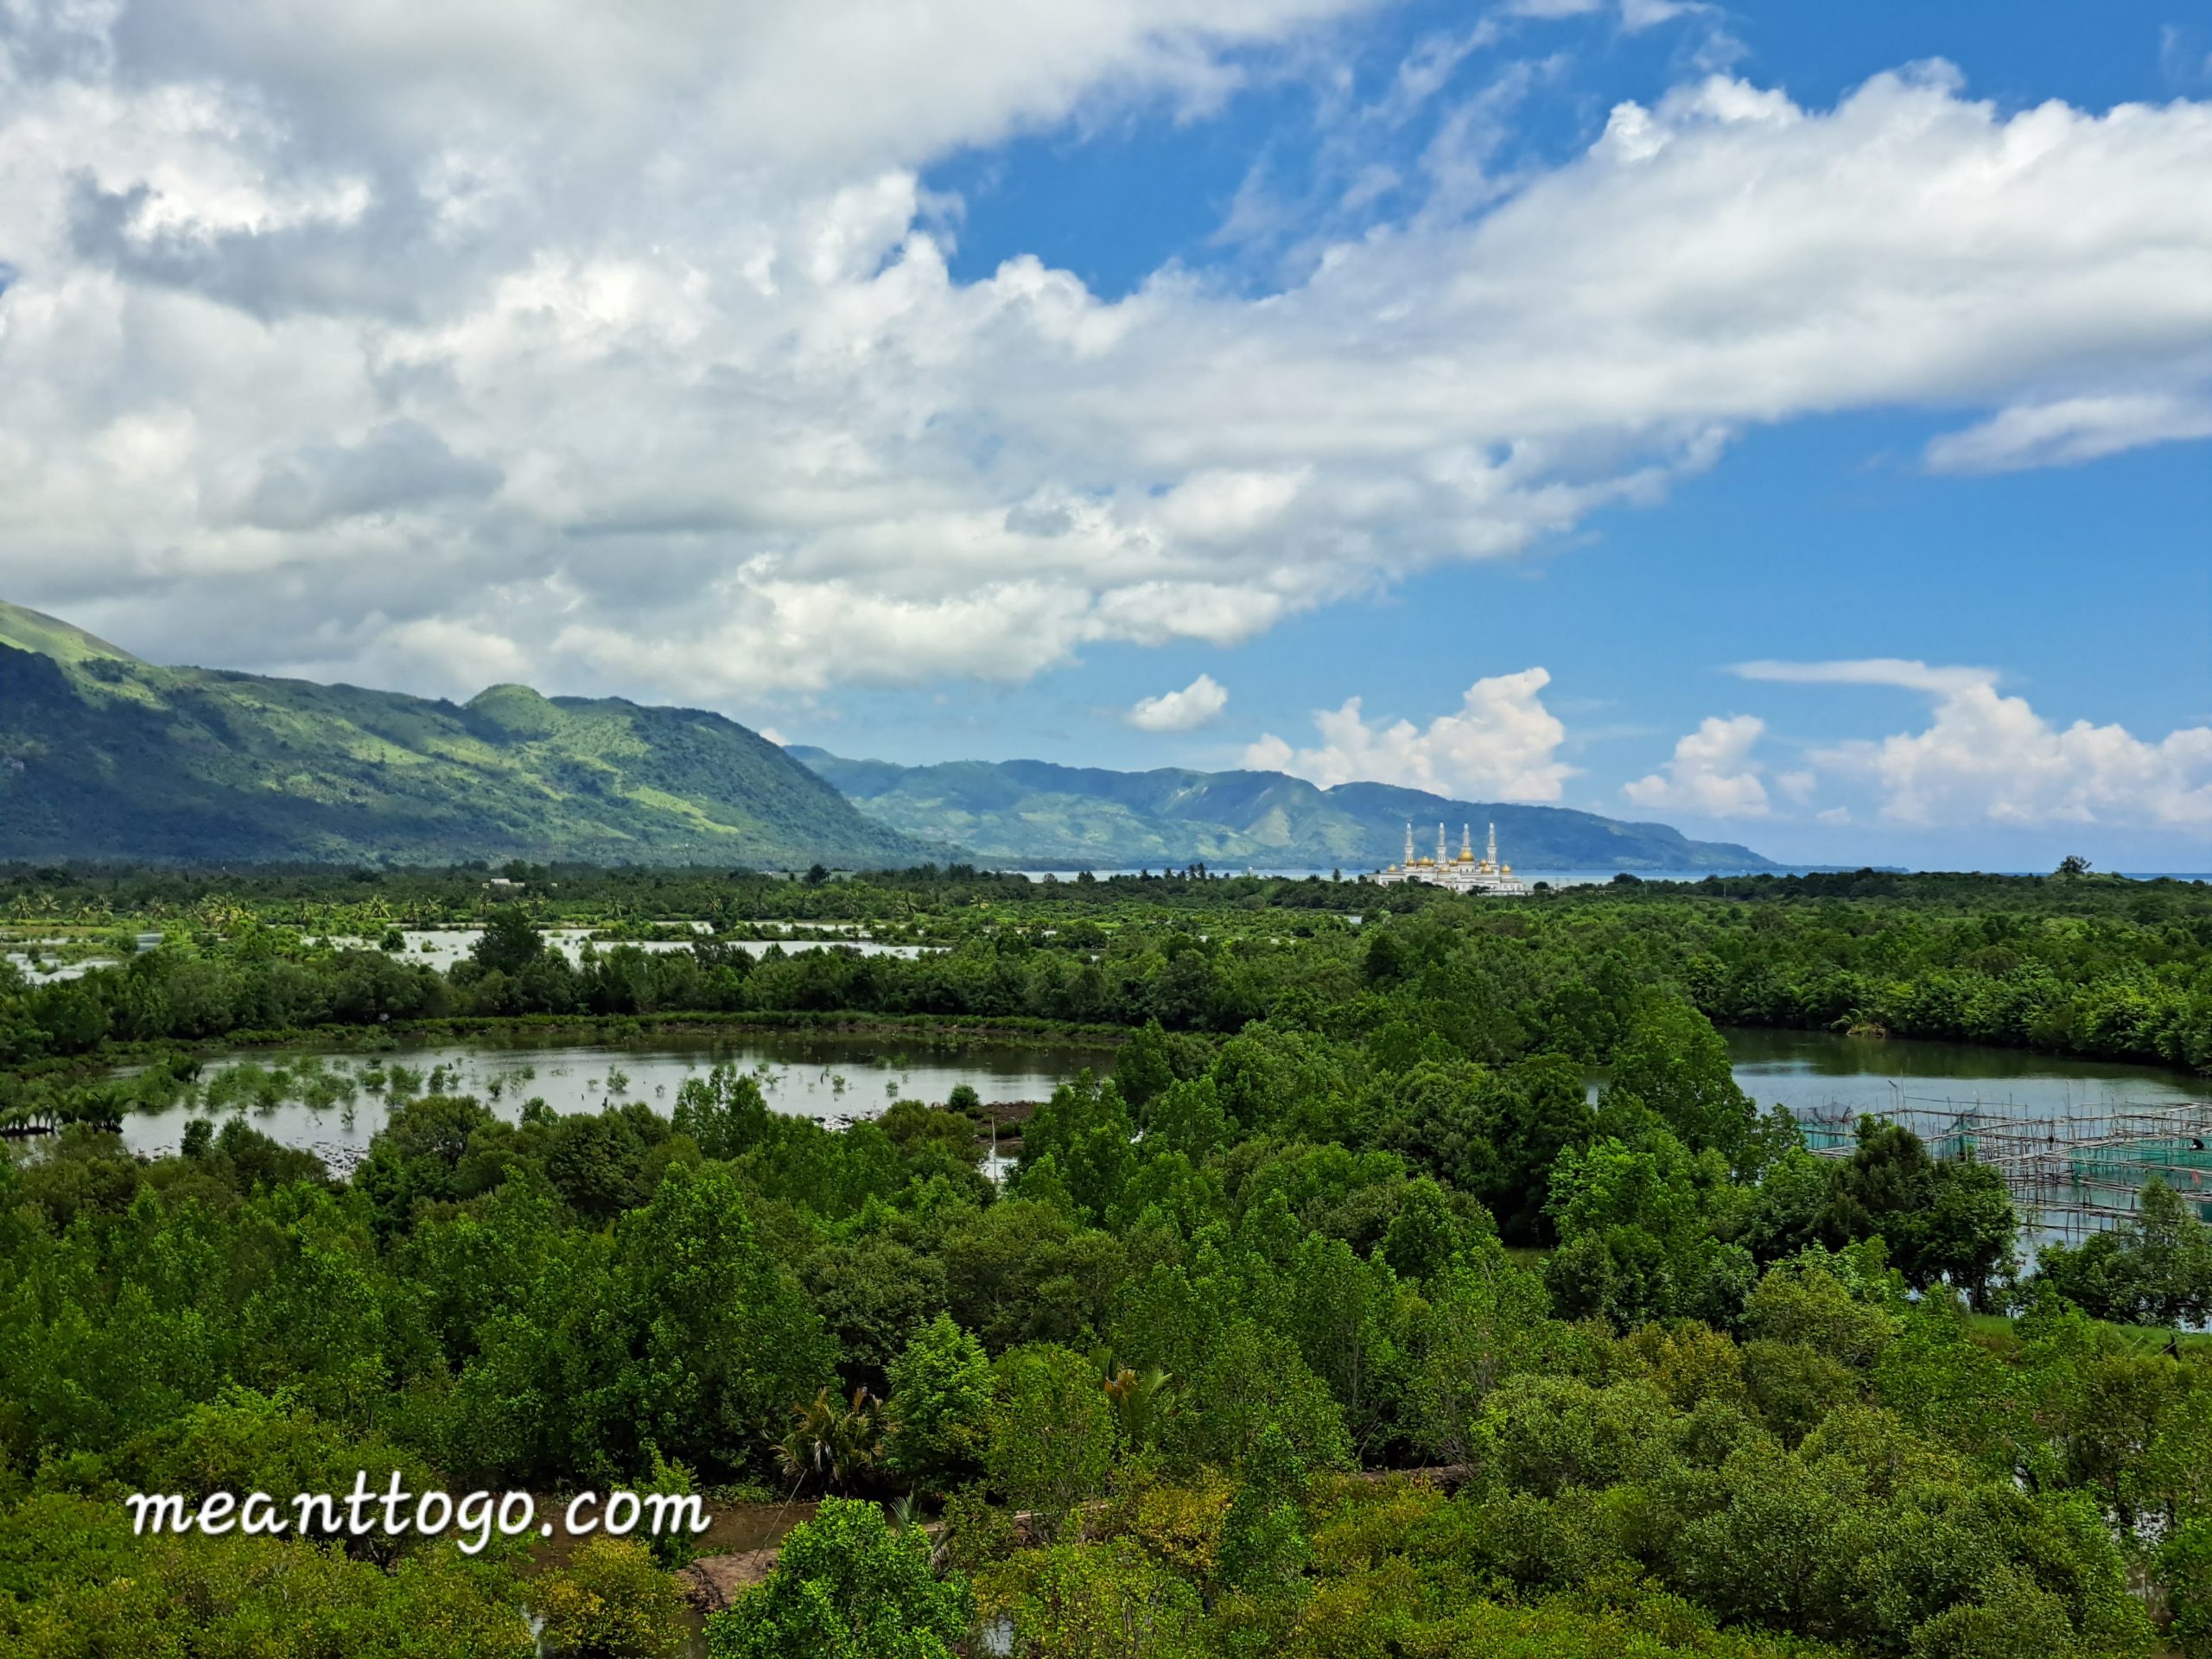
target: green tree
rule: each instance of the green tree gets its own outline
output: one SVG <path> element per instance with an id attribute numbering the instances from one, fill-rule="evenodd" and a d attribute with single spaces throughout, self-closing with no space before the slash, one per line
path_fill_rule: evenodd
<path id="1" fill-rule="evenodd" d="M 1496 1240 L 1484 1240 L 1427 1287 L 1426 1300 L 1411 1336 L 1412 1357 L 1408 1429 L 1418 1446 L 1451 1462 L 1466 1462 L 1472 1454 L 1471 1429 L 1485 1400 L 1508 1377 L 1541 1365 L 1559 1351 L 1562 1329 L 1548 1319 L 1549 1300 L 1540 1275 L 1513 1262 Z"/>
<path id="2" fill-rule="evenodd" d="M 2188 1659 L 2212 1659 L 2212 1517 L 2196 1517 L 2185 1522 L 2160 1547 L 2158 1560 L 2160 1575 L 2165 1584 L 2171 1613 L 2171 1632 L 2177 1646 Z"/>
<path id="3" fill-rule="evenodd" d="M 765 1582 L 744 1592 L 728 1611 L 709 1618 L 707 1634 L 709 1659 L 951 1659 L 971 1623 L 972 1597 L 965 1580 L 956 1574 L 941 1580 L 931 1573 L 928 1540 L 918 1529 L 893 1530 L 878 1505 L 832 1497 L 785 1539 L 775 1568 Z"/>
<path id="4" fill-rule="evenodd" d="M 792 1402 L 810 1398 L 830 1376 L 835 1348 L 798 1283 L 760 1248 L 741 1188 L 725 1166 L 671 1166 L 652 1202 L 622 1217 L 616 1229 L 614 1268 L 631 1351 L 621 1388 L 638 1433 L 671 1456 L 730 1469 L 745 1465 Z"/>
<path id="5" fill-rule="evenodd" d="M 518 906 L 505 906 L 493 909 L 486 918 L 484 930 L 470 952 L 472 960 L 484 972 L 515 976 L 538 960 L 545 950 L 543 937 L 526 912 Z"/>
<path id="6" fill-rule="evenodd" d="M 1682 1001 L 1655 996 L 1643 1006 L 1616 1054 L 1606 1091 L 1609 1105 L 1617 1095 L 1634 1101 L 1658 1116 L 1692 1152 L 1712 1148 L 1738 1164 L 1751 1147 L 1757 1114 L 1751 1101 L 1736 1084 L 1726 1041 L 1705 1015 Z"/>
<path id="7" fill-rule="evenodd" d="M 645 1543 L 601 1536 L 581 1545 L 568 1565 L 535 1578 L 530 1586 L 531 1605 L 543 1618 L 543 1652 L 558 1659 L 678 1659 L 687 1637 L 686 1604 L 677 1580 L 658 1567 Z"/>
<path id="8" fill-rule="evenodd" d="M 1854 1154 L 1840 1167 L 1825 1226 L 1835 1242 L 1879 1233 L 1906 1282 L 1918 1291 L 1948 1281 L 1978 1303 L 1986 1299 L 1994 1279 L 2009 1269 L 2018 1223 L 1999 1171 L 1968 1159 L 1936 1160 L 1910 1128 L 1870 1118 L 1861 1119 Z"/>
<path id="9" fill-rule="evenodd" d="M 1225 1518 L 1220 1548 L 1220 1575 L 1228 1587 L 1260 1597 L 1281 1597 L 1294 1592 L 1311 1557 L 1302 1510 L 1308 1471 L 1281 1427 L 1271 1425 L 1262 1431 L 1243 1466 L 1242 1481 Z"/>
<path id="10" fill-rule="evenodd" d="M 991 1419 L 994 1375 L 981 1343 L 942 1313 L 914 1337 L 889 1367 L 889 1430 L 885 1464 L 914 1491 L 947 1492 L 978 1471 Z"/>
<path id="11" fill-rule="evenodd" d="M 1750 1253 L 1716 1236 L 1709 1214 L 1727 1187 L 1717 1151 L 1694 1156 L 1669 1131 L 1653 1126 L 1632 1146 L 1609 1136 L 1585 1150 L 1563 1149 L 1553 1178 L 1551 1207 L 1563 1243 L 1545 1265 L 1546 1282 L 1556 1306 L 1569 1316 L 1599 1316 L 1624 1328 L 1656 1318 L 1694 1318 L 1723 1329 L 1733 1325 L 1754 1280 Z"/>
<path id="12" fill-rule="evenodd" d="M 690 1135 L 706 1157 L 720 1160 L 734 1160 L 763 1141 L 771 1130 L 771 1114 L 756 1079 L 723 1063 L 712 1067 L 706 1077 L 689 1078 L 679 1087 L 671 1122 L 673 1131 Z"/>
<path id="13" fill-rule="evenodd" d="M 1023 1130 L 1022 1168 L 1025 1173 L 1049 1157 L 1071 1197 L 1090 1220 L 1104 1219 L 1118 1211 L 1128 1184 L 1136 1169 L 1135 1130 L 1115 1082 L 1098 1084 L 1088 1071 L 1055 1090 L 1049 1100 L 1039 1105 Z"/>
<path id="14" fill-rule="evenodd" d="M 1117 1450 L 1113 1411 L 1096 1369 L 1086 1357 L 1063 1347 L 1039 1344 L 1011 1350 L 997 1361 L 995 1393 L 988 1423 L 983 1462 L 986 1478 L 1017 1507 L 1035 1511 L 1046 1528 L 1079 1530 L 1073 1518 L 1079 1504 L 1103 1490 Z"/>
<path id="15" fill-rule="evenodd" d="M 2038 1256 L 2038 1276 L 2094 1317 L 2121 1322 L 2172 1325 L 2202 1321 L 2212 1309 L 2212 1230 L 2190 1211 L 2189 1205 L 2166 1183 L 2154 1178 L 2141 1189 L 2137 1215 L 2120 1227 L 2092 1235 L 2078 1246 L 2055 1244 L 2046 1247 Z"/>
<path id="16" fill-rule="evenodd" d="M 1447 1193 L 1433 1179 L 1423 1179 L 1409 1183 L 1384 1235 L 1382 1252 L 1392 1268 L 1401 1278 L 1429 1280 L 1446 1270 L 1471 1241 L 1470 1232 Z"/>
<path id="17" fill-rule="evenodd" d="M 1205 1659 L 1212 1650 L 1205 1641 L 1205 1608 L 1195 1586 L 1151 1558 L 1132 1541 L 1119 1540 L 1102 1544 L 1056 1546 L 1020 1552 L 980 1576 L 976 1594 L 987 1643 L 972 1651 L 1009 1652 L 1017 1659 Z M 995 1649 L 987 1643 L 994 1631 L 1008 1645 Z"/>
<path id="18" fill-rule="evenodd" d="M 864 1388 L 855 1389 L 849 1399 L 836 1395 L 826 1384 L 810 1402 L 791 1408 L 791 1422 L 779 1446 L 779 1460 L 784 1475 L 798 1487 L 817 1483 L 849 1490 L 869 1477 L 880 1461 L 884 1429 L 880 1403 Z"/>
<path id="19" fill-rule="evenodd" d="M 1129 1109 L 1140 1115 L 1175 1082 L 1166 1031 L 1156 1019 L 1149 1020 L 1131 1034 L 1116 1058 L 1112 1076 Z"/>
<path id="20" fill-rule="evenodd" d="M 1596 1133 L 1597 1116 L 1589 1102 L 1583 1067 L 1564 1055 L 1547 1052 L 1519 1062 L 1491 1077 L 1484 1090 L 1485 1132 L 1497 1155 L 1494 1185 L 1483 1195 L 1496 1216 L 1501 1233 L 1510 1243 L 1548 1243 L 1554 1236 L 1548 1212 L 1552 1173 L 1562 1149 L 1587 1147 Z"/>

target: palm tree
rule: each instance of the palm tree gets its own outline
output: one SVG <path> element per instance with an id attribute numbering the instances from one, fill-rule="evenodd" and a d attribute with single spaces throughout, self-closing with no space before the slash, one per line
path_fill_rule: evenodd
<path id="1" fill-rule="evenodd" d="M 865 1388 L 855 1389 L 849 1404 L 835 1398 L 825 1385 L 811 1402 L 792 1408 L 793 1426 L 779 1446 L 779 1459 L 785 1472 L 798 1484 L 817 1479 L 845 1490 L 874 1469 L 879 1462 L 885 1430 L 880 1405 Z"/>
<path id="2" fill-rule="evenodd" d="M 1115 1360 L 1108 1349 L 1099 1348 L 1090 1356 L 1101 1376 L 1102 1386 L 1115 1415 L 1124 1445 L 1135 1452 L 1157 1436 L 1164 1418 L 1177 1397 L 1174 1378 L 1156 1366 L 1141 1374 Z"/>

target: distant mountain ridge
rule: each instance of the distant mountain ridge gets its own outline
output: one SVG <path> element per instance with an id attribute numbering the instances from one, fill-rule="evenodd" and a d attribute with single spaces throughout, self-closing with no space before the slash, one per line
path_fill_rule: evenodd
<path id="1" fill-rule="evenodd" d="M 1740 844 L 1694 841 L 1665 824 L 1625 822 L 1561 807 L 1465 802 L 1388 785 L 1350 782 L 1327 790 L 1281 772 L 1162 769 L 1136 772 L 1071 767 L 1041 761 L 955 762 L 918 767 L 840 758 L 817 747 L 794 746 L 787 751 L 881 822 L 909 835 L 967 846 L 986 862 L 1029 868 L 1211 865 L 1355 870 L 1379 868 L 1402 855 L 1406 823 L 1413 822 L 1419 852 L 1433 853 L 1436 823 L 1445 822 L 1455 855 L 1463 824 L 1471 824 L 1478 842 L 1495 822 L 1503 856 L 1522 869 L 1605 869 L 1678 873 L 1780 868 Z"/>
<path id="2" fill-rule="evenodd" d="M 1325 790 L 1279 772 L 1110 771 L 1027 760 L 911 767 L 777 745 L 721 715 L 613 699 L 549 698 L 524 685 L 493 685 L 464 705 L 397 693 L 199 668 L 156 666 L 60 620 L 0 601 L 0 859 L 100 858 L 196 862 L 508 860 L 871 868 L 963 857 L 1006 868 L 1125 868 L 1192 864 L 1361 870 L 1395 860 L 1409 819 L 1422 852 L 1433 848 L 1433 824 L 1497 823 L 1503 855 L 1520 868 L 1675 872 L 1777 868 L 1746 847 L 1689 840 L 1670 828 L 1558 808 L 1455 801 L 1419 791 L 1358 782 Z"/>
<path id="3" fill-rule="evenodd" d="M 494 685 L 465 705 L 396 693 L 202 669 L 157 667 L 61 620 L 0 601 L 0 858 L 86 857 L 186 861 L 525 859 L 804 867 L 814 863 L 877 867 L 946 858 L 953 849 L 907 836 L 861 813 L 832 786 L 757 734 L 716 714 L 607 699 L 548 698 L 524 685 Z"/>

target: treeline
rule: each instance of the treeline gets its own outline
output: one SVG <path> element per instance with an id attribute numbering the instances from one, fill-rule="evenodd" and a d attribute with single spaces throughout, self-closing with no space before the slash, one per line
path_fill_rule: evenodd
<path id="1" fill-rule="evenodd" d="M 1128 895 L 1103 903 L 1021 882 L 1022 902 L 994 902 L 958 881 L 925 871 L 912 890 L 869 880 L 834 884 L 861 911 L 936 892 L 905 924 L 952 943 L 911 959 L 836 949 L 799 951 L 711 936 L 679 952 L 598 944 L 575 963 L 537 938 L 543 917 L 526 902 L 494 906 L 473 958 L 443 976 L 397 952 L 400 931 L 384 930 L 385 950 L 330 947 L 312 932 L 269 925 L 252 914 L 175 931 L 162 948 L 73 982 L 32 989 L 0 969 L 0 1064 L 90 1052 L 103 1040 L 188 1040 L 327 1024 L 377 1025 L 430 1017 L 802 1011 L 1029 1018 L 1228 1033 L 1254 1018 L 1313 1021 L 1348 1039 L 1401 1016 L 1480 1058 L 1548 1048 L 1592 1061 L 1603 1058 L 1635 988 L 1664 987 L 1723 1025 L 1784 1027 L 1973 1042 L 2212 1071 L 2212 904 L 2195 885 L 1987 878 L 1874 878 L 1883 888 L 1913 880 L 2007 904 L 2018 891 L 2121 894 L 2124 910 L 1974 907 L 1822 896 L 1824 878 L 1761 878 L 1662 891 L 1647 883 L 1515 902 L 1425 897 L 1403 913 L 1368 912 L 1366 926 L 1334 912 L 1267 901 L 1254 883 L 1128 880 Z M 1281 894 L 1358 893 L 1331 883 L 1283 883 Z M 1173 889 L 1211 893 L 1213 909 L 1185 909 Z"/>

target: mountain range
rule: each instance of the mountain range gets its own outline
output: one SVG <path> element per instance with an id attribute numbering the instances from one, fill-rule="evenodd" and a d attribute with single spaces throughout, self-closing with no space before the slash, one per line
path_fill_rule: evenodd
<path id="1" fill-rule="evenodd" d="M 1445 823 L 1454 855 L 1467 824 L 1480 844 L 1486 825 L 1496 824 L 1502 855 L 1524 870 L 1724 871 L 1778 868 L 1743 845 L 1690 840 L 1666 824 L 1622 822 L 1567 808 L 1460 801 L 1409 788 L 1352 782 L 1325 789 L 1281 772 L 1160 769 L 1135 772 L 1065 766 L 1040 761 L 957 762 L 917 767 L 840 758 L 818 748 L 794 746 L 789 750 L 869 814 L 909 835 L 960 844 L 987 863 L 1027 868 L 1125 868 L 1205 863 L 1211 867 L 1374 870 L 1401 858 L 1408 822 L 1421 855 L 1433 854 L 1436 824 Z"/>
<path id="2" fill-rule="evenodd" d="M 1326 790 L 1278 772 L 1110 771 L 1022 760 L 911 767 L 777 745 L 718 714 L 609 699 L 547 697 L 524 685 L 497 684 L 466 702 L 202 668 L 156 666 L 59 619 L 0 601 L 0 857 L 192 862 L 529 860 L 861 868 L 963 858 L 1007 868 L 1240 866 L 1368 870 L 1398 857 L 1408 820 L 1427 852 L 1436 823 L 1497 824 L 1505 855 L 1525 868 L 1689 871 L 1773 868 L 1748 848 L 1688 840 L 1672 829 L 1557 808 L 1463 802 L 1385 785 L 1345 784 Z"/>
<path id="3" fill-rule="evenodd" d="M 495 685 L 462 705 L 391 692 L 195 668 L 159 668 L 57 619 L 0 602 L 0 857 L 85 857 L 182 862 L 531 858 L 773 867 L 905 865 L 950 854 L 861 814 L 830 785 L 754 732 L 715 714 L 607 699 L 548 698 L 523 685 Z"/>

